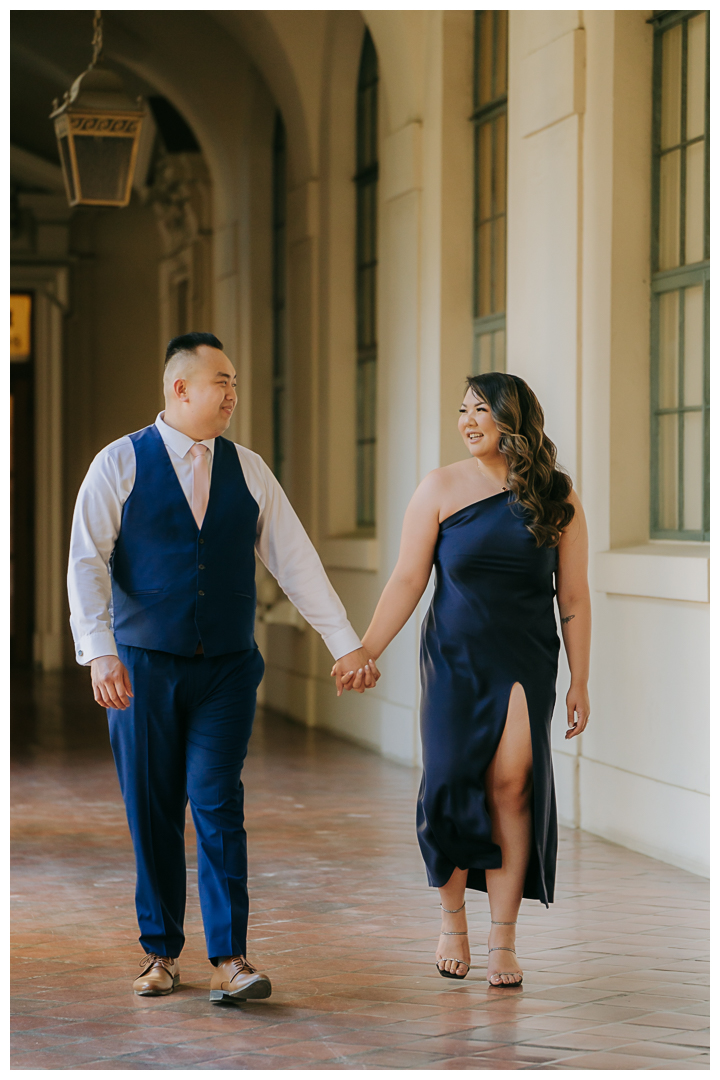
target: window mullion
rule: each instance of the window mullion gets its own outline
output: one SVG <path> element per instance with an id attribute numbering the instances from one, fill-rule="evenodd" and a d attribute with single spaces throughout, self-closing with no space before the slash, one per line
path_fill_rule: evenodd
<path id="1" fill-rule="evenodd" d="M 703 285 L 703 312 L 704 324 L 703 347 L 703 453 L 703 522 L 704 538 L 709 540 L 710 518 L 710 487 L 709 482 L 710 464 L 710 428 L 709 405 L 710 397 L 709 330 L 709 317 L 710 313 L 709 302 L 710 297 L 709 280 L 707 275 Z"/>
<path id="2" fill-rule="evenodd" d="M 684 428 L 685 424 L 684 399 L 685 305 L 685 289 L 681 289 L 679 293 L 678 316 L 678 384 L 677 388 L 678 418 L 677 422 L 678 426 L 678 480 L 677 484 L 678 502 L 677 518 L 679 531 L 683 531 L 685 513 L 684 482 L 685 472 L 684 467 L 685 447 Z"/>
<path id="3" fill-rule="evenodd" d="M 490 121 L 490 128 L 490 269 L 490 304 L 492 313 L 496 311 L 496 290 L 495 273 L 497 256 L 495 219 L 497 210 L 496 201 L 496 157 L 497 125 L 495 121 Z M 493 66 L 495 69 L 495 40 L 493 46 Z M 496 74 L 493 73 L 493 81 Z M 495 16 L 493 21 L 495 27 Z"/>
<path id="4" fill-rule="evenodd" d="M 684 267 L 686 260 L 685 256 L 686 222 L 686 193 L 687 149 L 687 47 L 688 25 L 687 19 L 682 25 L 681 76 L 680 135 L 680 174 L 679 257 L 680 265 Z"/>
<path id="5" fill-rule="evenodd" d="M 377 362 L 376 329 L 377 203 L 378 164 L 377 153 L 377 59 L 370 32 L 365 30 L 357 89 L 356 130 L 356 250 L 355 255 L 356 313 L 356 528 L 373 528 L 375 524 L 376 366 Z"/>
<path id="6" fill-rule="evenodd" d="M 705 135 L 704 158 L 704 220 L 703 224 L 704 232 L 704 258 L 709 260 L 709 204 L 710 170 L 709 145 L 710 137 L 709 114 L 710 100 L 709 96 L 710 82 L 709 78 L 710 66 L 710 53 L 709 49 L 710 37 L 710 14 L 709 10 L 706 14 L 706 35 L 705 106 L 704 131 Z"/>

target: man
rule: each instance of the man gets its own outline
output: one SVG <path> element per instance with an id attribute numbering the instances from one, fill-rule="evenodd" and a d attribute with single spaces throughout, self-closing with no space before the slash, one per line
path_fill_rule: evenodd
<path id="1" fill-rule="evenodd" d="M 137 861 L 136 907 L 144 956 L 134 990 L 139 995 L 169 995 L 178 983 L 186 893 L 184 830 L 186 802 L 190 803 L 198 841 L 198 885 L 209 959 L 212 965 L 211 1001 L 269 997 L 271 981 L 246 960 L 248 906 L 246 839 L 240 774 L 252 728 L 257 688 L 265 668 L 253 637 L 255 606 L 255 551 L 309 623 L 320 633 L 336 661 L 336 689 L 374 687 L 378 672 L 353 630 L 314 549 L 276 479 L 258 455 L 223 438 L 237 402 L 235 371 L 215 335 L 194 332 L 172 339 L 167 348 L 164 379 L 165 410 L 151 426 L 114 442 L 96 456 L 80 489 L 73 519 L 68 577 L 72 628 L 78 662 L 90 666 L 95 699 L 108 710 L 110 737 Z"/>

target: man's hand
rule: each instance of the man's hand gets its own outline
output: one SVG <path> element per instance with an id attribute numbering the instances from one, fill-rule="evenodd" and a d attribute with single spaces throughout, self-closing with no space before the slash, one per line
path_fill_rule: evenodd
<path id="1" fill-rule="evenodd" d="M 336 680 L 337 696 L 341 696 L 343 690 L 355 690 L 360 693 L 364 692 L 365 688 L 373 688 L 381 675 L 366 648 L 362 647 L 345 655 L 338 659 L 332 669 L 331 674 Z"/>
<path id="2" fill-rule="evenodd" d="M 105 708 L 112 708 L 123 710 L 129 706 L 129 698 L 133 697 L 129 673 L 117 656 L 111 655 L 106 655 L 92 659 L 91 666 L 92 683 L 95 700 Z"/>

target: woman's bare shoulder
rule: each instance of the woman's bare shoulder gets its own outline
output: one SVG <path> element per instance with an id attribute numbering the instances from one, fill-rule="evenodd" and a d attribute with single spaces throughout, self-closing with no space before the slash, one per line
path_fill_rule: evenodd
<path id="1" fill-rule="evenodd" d="M 457 462 L 431 470 L 423 479 L 418 487 L 416 494 L 421 494 L 425 497 L 431 498 L 445 494 L 455 483 L 463 478 L 467 472 L 467 462 Z"/>

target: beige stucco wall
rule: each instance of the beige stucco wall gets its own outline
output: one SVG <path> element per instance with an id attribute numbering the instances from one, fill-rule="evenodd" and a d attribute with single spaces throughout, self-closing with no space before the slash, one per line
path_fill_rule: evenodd
<path id="1" fill-rule="evenodd" d="M 689 556 L 682 544 L 660 550 L 647 544 L 648 484 L 649 125 L 652 36 L 645 12 L 531 12 L 511 12 L 509 117 L 508 368 L 528 379 L 544 404 L 549 432 L 585 503 L 590 529 L 595 628 L 592 683 L 593 719 L 587 734 L 569 745 L 564 741 L 564 697 L 570 676 L 562 660 L 553 738 L 561 820 L 703 873 L 707 867 L 707 605 L 686 589 Z M 471 13 L 367 13 L 380 58 L 385 136 L 381 148 L 380 286 L 379 513 L 377 546 L 365 551 L 335 543 L 324 546 L 330 573 L 360 632 L 396 557 L 404 507 L 418 480 L 433 466 L 458 458 L 454 403 L 470 360 L 471 283 Z M 337 701 L 321 667 L 314 694 L 301 693 L 302 676 L 296 671 L 272 697 L 288 710 L 316 722 L 407 762 L 419 761 L 417 657 L 420 614 L 414 616 L 383 657 L 384 678 L 375 694 Z M 343 425 L 333 417 L 326 452 L 346 462 L 348 441 L 334 434 Z M 324 541 L 344 518 L 339 507 L 320 518 Z M 620 580 L 613 551 L 632 546 Z M 338 370 L 350 372 L 348 353 L 337 359 Z M 421 41 L 411 60 L 398 53 Z M 298 631 L 283 629 L 283 650 Z M 325 483 L 327 506 L 333 502 L 333 485 Z M 350 292 L 346 265 L 343 291 Z"/>

